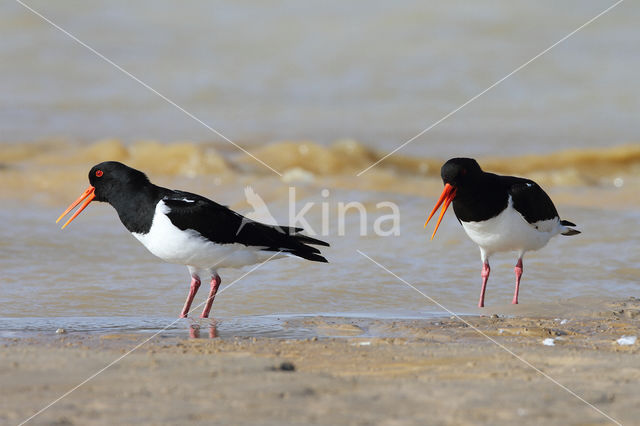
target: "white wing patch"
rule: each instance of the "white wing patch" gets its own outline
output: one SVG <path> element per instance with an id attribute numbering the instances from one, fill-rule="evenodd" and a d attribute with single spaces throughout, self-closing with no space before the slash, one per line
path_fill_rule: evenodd
<path id="1" fill-rule="evenodd" d="M 194 203 L 195 201 L 195 200 L 184 197 L 179 199 L 165 196 L 162 201 L 166 200 L 181 201 L 189 203 Z"/>

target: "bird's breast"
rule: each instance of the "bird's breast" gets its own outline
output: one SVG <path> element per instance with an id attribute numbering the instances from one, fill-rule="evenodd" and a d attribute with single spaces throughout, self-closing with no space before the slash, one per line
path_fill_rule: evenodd
<path id="1" fill-rule="evenodd" d="M 151 253 L 168 262 L 188 264 L 191 257 L 206 247 L 208 241 L 193 230 L 181 230 L 172 223 L 167 215 L 170 210 L 163 201 L 159 201 L 156 207 L 151 226 L 148 232 L 144 233 L 132 233 Z"/>
<path id="2" fill-rule="evenodd" d="M 220 244 L 209 240 L 193 229 L 182 230 L 174 225 L 167 215 L 171 209 L 161 200 L 157 205 L 150 230 L 146 233 L 132 233 L 151 253 L 167 262 L 194 266 L 203 269 L 216 269 L 226 267 L 231 267 L 235 268 L 257 263 L 266 259 L 274 254 L 266 251 L 262 251 L 260 247 L 249 247 L 238 243 Z"/>
<path id="3" fill-rule="evenodd" d="M 494 217 L 481 221 L 461 221 L 467 235 L 487 253 L 492 253 L 506 251 L 518 251 L 522 252 L 539 249 L 546 245 L 550 238 L 559 232 L 559 218 L 542 221 L 532 224 L 528 223 L 520 213 L 513 208 L 513 202 L 509 200 L 507 207 Z"/>

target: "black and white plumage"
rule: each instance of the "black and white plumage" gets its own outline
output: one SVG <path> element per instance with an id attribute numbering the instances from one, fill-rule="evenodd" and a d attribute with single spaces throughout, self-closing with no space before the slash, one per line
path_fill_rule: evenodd
<path id="1" fill-rule="evenodd" d="M 204 271 L 212 277 L 210 294 L 201 317 L 207 317 L 220 282 L 217 272 L 219 268 L 231 267 L 236 268 L 261 262 L 274 257 L 294 256 L 317 262 L 327 262 L 318 249 L 310 245 L 330 246 L 326 242 L 300 234 L 302 228 L 266 225 L 247 218 L 223 205 L 196 194 L 168 189 L 152 184 L 144 173 L 118 162 L 108 161 L 94 166 L 89 173 L 90 186 L 60 217 L 58 221 L 84 200 L 83 204 L 65 224 L 63 228 L 75 218 L 92 200 L 106 202 L 115 208 L 123 225 L 152 253 L 167 262 L 187 265 L 192 278 L 190 293 L 180 316 L 186 317 L 193 299 L 200 285 L 200 274 Z"/>
<path id="2" fill-rule="evenodd" d="M 571 228 L 577 225 L 565 220 L 561 220 L 552 201 L 539 185 L 531 180 L 518 177 L 498 175 L 482 171 L 476 160 L 468 158 L 452 158 L 441 167 L 441 176 L 445 187 L 441 196 L 425 223 L 425 227 L 440 205 L 444 205 L 431 238 L 433 239 L 444 214 L 451 202 L 455 214 L 468 236 L 479 246 L 483 263 L 482 276 L 482 288 L 478 306 L 483 307 L 486 285 L 490 272 L 489 257 L 496 252 L 513 251 L 518 252 L 518 261 L 515 268 L 516 278 L 516 287 L 512 303 L 517 304 L 520 279 L 522 272 L 522 259 L 525 252 L 539 249 L 545 246 L 552 237 L 558 234 L 567 235 L 574 235 L 581 232 Z"/>

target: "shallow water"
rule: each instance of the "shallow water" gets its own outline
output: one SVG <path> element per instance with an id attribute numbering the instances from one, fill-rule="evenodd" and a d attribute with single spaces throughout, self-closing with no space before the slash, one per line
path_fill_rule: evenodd
<path id="1" fill-rule="evenodd" d="M 480 287 L 480 263 L 478 250 L 467 238 L 452 214 L 448 213 L 434 240 L 429 242 L 430 231 L 421 229 L 425 215 L 435 199 L 385 193 L 386 198 L 400 206 L 400 236 L 359 236 L 360 216 L 355 214 L 346 217 L 346 235 L 340 237 L 333 221 L 328 236 L 322 236 L 333 245 L 323 251 L 331 263 L 319 264 L 296 259 L 273 260 L 237 281 L 251 266 L 241 270 L 225 269 L 219 271 L 223 279 L 221 290 L 214 304 L 213 317 L 223 321 L 225 333 L 234 327 L 241 335 L 248 329 L 260 335 L 287 335 L 272 317 L 311 315 L 337 316 L 350 315 L 367 318 L 415 318 L 450 314 L 447 310 L 462 314 L 482 312 L 475 307 Z M 177 317 L 188 291 L 189 278 L 185 266 L 167 264 L 155 258 L 126 231 L 109 205 L 94 203 L 63 232 L 52 221 L 65 206 L 37 206 L 19 203 L 0 212 L 3 225 L 0 265 L 3 275 L 0 302 L 2 309 L 0 326 L 16 331 L 16 323 L 43 331 L 50 324 L 53 331 L 60 327 L 112 330 L 119 327 L 124 330 L 159 329 L 170 323 L 167 319 Z M 636 295 L 640 278 L 638 239 L 640 235 L 637 225 L 640 215 L 634 210 L 608 210 L 559 205 L 562 215 L 576 222 L 583 233 L 576 237 L 556 237 L 541 251 L 527 254 L 520 296 L 522 306 L 578 296 L 590 298 L 621 298 Z M 500 254 L 492 258 L 492 274 L 488 285 L 487 305 L 493 309 L 508 308 L 513 289 L 514 254 Z M 333 191 L 331 202 L 337 202 L 344 195 L 370 206 L 381 194 Z M 439 306 L 361 255 L 358 251 L 366 254 L 446 308 Z M 306 217 L 313 226 L 320 223 L 322 206 L 318 203 Z M 195 306 L 204 302 L 207 290 L 205 285 L 194 302 L 193 317 L 200 311 Z M 284 215 L 286 207 L 282 201 L 272 203 L 277 218 Z M 183 320 L 176 327 L 184 330 L 189 320 Z"/>
<path id="2" fill-rule="evenodd" d="M 638 56 L 629 54 L 638 43 L 640 6 L 626 2 L 364 175 L 357 173 L 607 7 L 600 2 L 575 1 L 545 8 L 524 3 L 492 1 L 479 8 L 466 2 L 428 3 L 406 1 L 398 3 L 323 2 L 322 10 L 285 1 L 178 5 L 116 2 L 92 4 L 35 1 L 28 3 L 240 144 L 282 174 L 281 178 L 82 48 L 16 3 L 0 3 L 0 54 L 2 58 L 0 111 L 0 336 L 26 331 L 49 333 L 60 327 L 79 332 L 158 331 L 178 315 L 189 287 L 187 269 L 155 259 L 123 228 L 110 206 L 94 203 L 63 232 L 52 221 L 87 186 L 86 172 L 99 161 L 118 160 L 145 171 L 156 184 L 197 192 L 245 213 L 252 211 L 243 192 L 249 184 L 263 198 L 278 223 L 289 223 L 289 190 L 295 187 L 298 205 L 314 202 L 306 220 L 333 247 L 322 250 L 331 263 L 316 264 L 296 259 L 274 260 L 236 282 L 249 269 L 220 271 L 224 282 L 213 308 L 222 334 L 308 337 L 309 329 L 286 329 L 278 318 L 314 315 L 371 318 L 418 318 L 449 313 L 358 253 L 368 255 L 451 311 L 473 315 L 480 287 L 480 256 L 450 211 L 433 242 L 422 225 L 440 190 L 439 167 L 449 156 L 476 155 L 487 170 L 533 178 L 548 190 L 563 218 L 574 221 L 583 233 L 576 237 L 556 237 L 542 251 L 525 255 L 521 306 L 575 297 L 598 298 L 638 296 L 640 194 L 639 94 L 634 82 L 640 65 Z M 493 257 L 486 305 L 511 312 L 514 254 Z M 373 232 L 375 221 L 390 211 L 375 207 L 380 200 L 397 204 L 400 214 L 400 236 L 379 236 Z M 337 204 L 357 201 L 366 206 L 365 236 L 360 236 L 361 217 L 353 211 L 345 217 L 342 236 Z M 190 320 L 182 320 L 168 331 L 188 332 Z M 207 291 L 204 285 L 194 304 L 203 302 Z"/>
<path id="3" fill-rule="evenodd" d="M 306 339 L 321 337 L 404 337 L 408 335 L 392 328 L 396 321 L 426 320 L 438 318 L 441 314 L 428 315 L 424 314 L 417 317 L 403 317 L 399 316 L 387 317 L 380 315 L 373 316 L 369 313 L 351 313 L 347 315 L 300 315 L 284 314 L 236 316 L 205 319 L 180 319 L 154 316 L 148 317 L 125 316 L 121 317 L 101 317 L 97 316 L 77 317 L 10 317 L 0 318 L 0 341 L 25 338 L 46 339 L 50 340 L 55 337 L 76 336 L 84 337 L 88 335 L 117 338 L 128 335 L 133 338 L 156 337 L 205 338 L 264 337 L 284 339 Z"/>
<path id="4" fill-rule="evenodd" d="M 288 316 L 254 316 L 208 320 L 179 319 L 167 317 L 137 317 L 133 316 L 121 317 L 91 317 L 15 318 L 0 318 L 0 339 L 22 338 L 29 337 L 51 337 L 56 334 L 75 335 L 97 334 L 102 335 L 112 333 L 119 335 L 125 333 L 155 335 L 163 337 L 175 336 L 182 337 L 205 338 L 250 337 L 257 336 L 296 339 L 313 337 L 313 332 L 309 329 L 302 327 L 290 328 L 282 325 Z"/>

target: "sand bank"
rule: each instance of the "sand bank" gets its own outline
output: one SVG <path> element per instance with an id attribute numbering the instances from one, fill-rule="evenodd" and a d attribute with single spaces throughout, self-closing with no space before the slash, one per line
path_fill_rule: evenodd
<path id="1" fill-rule="evenodd" d="M 616 341 L 622 336 L 639 335 L 640 303 L 636 298 L 581 309 L 568 305 L 561 316 L 465 317 L 468 325 L 455 318 L 402 321 L 364 320 L 341 318 L 303 318 L 296 320 L 317 331 L 318 337 L 302 340 L 255 338 L 209 339 L 208 330 L 200 330 L 200 338 L 159 335 L 33 419 L 32 424 L 309 424 L 606 424 L 612 422 L 589 404 L 624 424 L 633 424 L 640 416 L 638 397 L 640 390 L 640 343 L 622 345 Z M 18 424 L 147 338 L 149 334 L 53 335 L 47 337 L 4 340 L 0 352 L 0 423 Z M 583 398 L 584 402 L 513 355 L 518 356 Z M 376 334 L 396 337 L 370 337 Z"/>
<path id="2" fill-rule="evenodd" d="M 5 184 L 0 197 L 21 199 L 43 197 L 47 194 L 66 196 L 72 185 L 60 183 L 86 181 L 86 174 L 91 166 L 105 160 L 120 161 L 146 172 L 154 181 L 175 185 L 178 180 L 202 177 L 203 189 L 227 184 L 243 179 L 254 184 L 267 178 L 280 180 L 290 184 L 315 183 L 326 187 L 363 189 L 373 191 L 387 191 L 420 195 L 440 193 L 440 167 L 447 158 L 410 156 L 398 154 L 386 158 L 386 152 L 379 152 L 358 141 L 347 139 L 338 140 L 328 146 L 311 141 L 287 141 L 271 143 L 252 149 L 251 155 L 230 150 L 228 146 L 208 143 L 183 142 L 163 143 L 143 140 L 126 144 L 117 139 L 106 139 L 92 143 L 75 143 L 54 140 L 28 143 L 3 143 L 0 153 L 0 177 Z M 526 175 L 546 187 L 579 187 L 612 189 L 634 191 L 640 186 L 637 176 L 640 169 L 640 144 L 627 144 L 607 148 L 566 150 L 547 154 L 504 157 L 485 157 L 477 159 L 485 170 L 502 174 Z M 379 160 L 378 166 L 363 174 L 358 174 Z M 256 158 L 268 164 L 272 171 L 256 160 Z M 624 193 L 627 199 L 636 198 Z"/>

